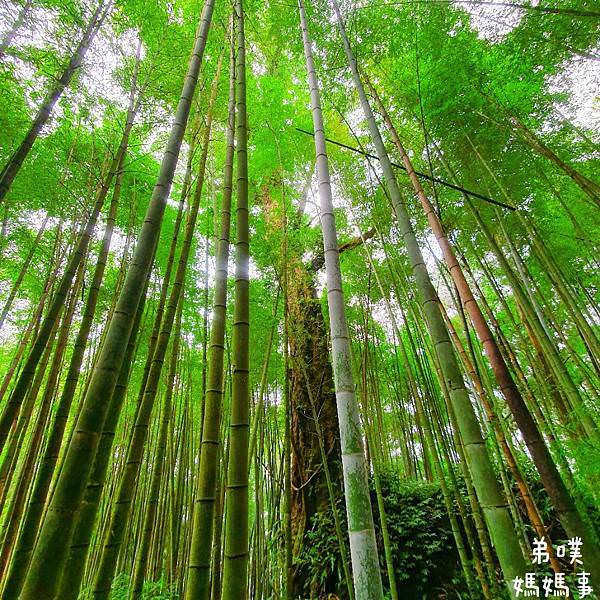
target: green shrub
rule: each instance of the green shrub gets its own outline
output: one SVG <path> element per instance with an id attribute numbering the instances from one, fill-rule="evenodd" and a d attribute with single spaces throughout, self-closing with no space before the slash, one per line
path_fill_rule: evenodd
<path id="1" fill-rule="evenodd" d="M 381 480 L 398 591 L 402 599 L 443 598 L 468 598 L 453 537 L 439 485 L 402 480 L 394 474 L 382 475 Z M 347 598 L 343 577 L 343 572 L 332 512 L 321 512 L 312 520 L 311 527 L 305 534 L 302 551 L 295 565 L 308 574 L 303 591 L 303 598 L 314 598 L 319 591 L 335 589 L 340 598 Z M 386 587 L 388 585 L 375 491 L 371 492 L 382 573 Z M 346 536 L 346 525 L 343 505 L 339 505 L 338 510 Z"/>
<path id="2" fill-rule="evenodd" d="M 179 596 L 177 593 L 175 584 L 168 585 L 162 578 L 155 582 L 145 581 L 142 594 L 142 600 L 178 600 Z M 109 600 L 129 600 L 130 577 L 127 573 L 121 573 L 113 579 Z M 88 588 L 80 592 L 79 600 L 92 600 L 93 596 L 93 591 Z"/>

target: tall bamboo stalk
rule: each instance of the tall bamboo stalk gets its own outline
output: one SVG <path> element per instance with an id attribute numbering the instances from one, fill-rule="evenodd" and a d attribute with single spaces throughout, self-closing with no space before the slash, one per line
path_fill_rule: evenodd
<path id="1" fill-rule="evenodd" d="M 496 479 L 494 469 L 481 434 L 480 428 L 461 374 L 438 304 L 436 292 L 432 284 L 396 180 L 395 175 L 362 83 L 337 2 L 331 0 L 354 82 L 384 174 L 387 188 L 411 264 L 413 276 L 418 289 L 428 329 L 441 364 L 443 375 L 448 384 L 451 399 L 465 447 L 468 464 L 500 561 L 506 582 L 523 573 L 526 567 L 513 527 L 506 501 Z M 514 596 L 514 589 L 509 585 L 509 593 Z"/>
<path id="2" fill-rule="evenodd" d="M 215 0 L 206 0 L 176 115 L 160 170 L 158 180 L 114 314 L 107 328 L 106 338 L 95 366 L 74 435 L 69 445 L 62 470 L 40 534 L 22 594 L 22 600 L 40 600 L 52 598 L 56 592 L 63 566 L 66 560 L 74 527 L 75 517 L 81 503 L 108 409 L 107 397 L 112 395 L 132 328 L 136 310 L 150 269 L 158 239 L 167 198 L 172 182 L 205 47 Z"/>
<path id="3" fill-rule="evenodd" d="M 223 380 L 224 344 L 226 320 L 227 286 L 233 167 L 235 127 L 235 60 L 234 33 L 232 29 L 230 51 L 227 144 L 224 171 L 223 194 L 221 209 L 220 233 L 216 251 L 213 311 L 208 352 L 208 365 L 206 395 L 204 405 L 204 418 L 202 424 L 202 438 L 198 476 L 198 487 L 194 504 L 191 547 L 185 598 L 191 600 L 196 598 L 207 599 L 210 593 L 210 563 L 216 494 L 223 397 Z"/>
<path id="4" fill-rule="evenodd" d="M 80 372 L 94 317 L 105 270 L 116 218 L 124 169 L 125 152 L 121 155 L 117 170 L 115 183 L 101 247 L 83 312 L 83 316 L 70 360 L 65 383 L 54 417 L 49 438 L 36 479 L 9 573 L 4 590 L 5 597 L 17 596 L 22 585 L 33 547 L 57 461 L 72 402 L 80 376 Z M 134 71 L 125 130 L 131 130 L 135 116 L 135 100 L 139 62 L 139 46 L 138 57 Z"/>
<path id="5" fill-rule="evenodd" d="M 314 63 L 303 0 L 298 1 L 310 93 L 314 131 L 321 219 L 327 283 L 327 292 L 331 338 L 331 349 L 339 424 L 346 507 L 355 592 L 358 599 L 369 598 L 376 599 L 384 597 L 373 520 L 359 411 L 354 389 L 350 341 L 346 317 L 339 257 L 339 253 L 326 147 L 323 118 L 320 103 L 319 88 Z"/>
<path id="6" fill-rule="evenodd" d="M 127 453 L 127 459 L 123 476 L 118 489 L 106 539 L 104 544 L 94 585 L 94 598 L 99 599 L 108 598 L 119 552 L 122 544 L 134 496 L 134 492 L 140 469 L 151 416 L 157 394 L 165 356 L 170 338 L 178 304 L 184 293 L 185 276 L 188 265 L 195 227 L 201 200 L 212 127 L 213 111 L 217 95 L 222 59 L 222 53 L 216 69 L 209 101 L 206 124 L 196 186 L 185 229 L 185 233 L 174 280 L 145 387 L 141 404 L 139 405 Z"/>
<path id="7" fill-rule="evenodd" d="M 249 432 L 249 271 L 248 180 L 246 82 L 246 49 L 243 1 L 237 0 L 234 5 L 237 33 L 236 77 L 236 108 L 237 112 L 236 135 L 237 186 L 235 294 L 232 348 L 233 356 L 233 370 L 230 427 L 230 449 L 226 491 L 227 517 L 225 527 L 225 551 L 222 582 L 223 590 L 222 595 L 225 600 L 245 600 L 247 596 L 248 534 L 248 454 Z"/>
<path id="8" fill-rule="evenodd" d="M 130 591 L 130 600 L 140 600 L 142 593 L 144 580 L 146 575 L 152 537 L 153 532 L 156 532 L 155 525 L 159 500 L 159 494 L 164 468 L 167 436 L 172 419 L 172 400 L 179 352 L 181 333 L 181 320 L 183 305 L 183 295 L 179 298 L 175 322 L 175 327 L 168 372 L 162 418 L 160 422 L 160 431 L 157 443 L 157 452 L 153 462 L 154 464 L 142 530 L 142 540 L 136 545 L 135 562 Z"/>

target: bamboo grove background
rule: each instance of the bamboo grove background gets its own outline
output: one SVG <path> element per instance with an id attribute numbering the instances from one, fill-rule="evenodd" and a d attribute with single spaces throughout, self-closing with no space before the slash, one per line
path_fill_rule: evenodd
<path id="1" fill-rule="evenodd" d="M 527 572 L 562 577 L 575 590 L 582 569 L 600 590 L 599 437 L 600 359 L 598 291 L 598 105 L 600 12 L 589 1 L 528 3 L 405 0 L 397 2 L 275 1 L 4 0 L 0 5 L 0 588 L 3 599 L 101 598 L 511 598 L 519 596 L 512 582 Z M 583 566 L 554 550 L 569 539 L 581 539 Z M 548 561 L 532 566 L 532 552 L 540 539 L 547 541 Z"/>

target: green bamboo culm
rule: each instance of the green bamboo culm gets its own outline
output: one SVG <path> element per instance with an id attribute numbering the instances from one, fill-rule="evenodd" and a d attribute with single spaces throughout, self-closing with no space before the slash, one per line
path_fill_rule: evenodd
<path id="1" fill-rule="evenodd" d="M 221 54 L 215 72 L 208 106 L 204 136 L 195 189 L 186 224 L 183 242 L 172 287 L 148 375 L 142 401 L 138 406 L 135 423 L 131 435 L 124 472 L 120 482 L 117 495 L 94 584 L 94 597 L 98 600 L 108 598 L 116 567 L 119 552 L 124 540 L 125 532 L 134 499 L 135 488 L 142 462 L 144 448 L 148 434 L 151 416 L 158 391 L 162 370 L 177 310 L 177 306 L 184 294 L 185 278 L 202 194 L 213 119 L 213 111 L 216 100 L 223 54 Z"/>
<path id="2" fill-rule="evenodd" d="M 163 410 L 160 425 L 156 458 L 150 486 L 149 497 L 143 524 L 141 542 L 138 546 L 135 556 L 135 562 L 129 596 L 130 600 L 138 600 L 142 598 L 143 589 L 150 551 L 150 547 L 159 501 L 160 486 L 165 468 L 165 460 L 167 440 L 173 411 L 173 399 L 181 335 L 181 325 L 184 296 L 180 294 L 175 317 L 175 326 L 171 349 Z"/>
<path id="3" fill-rule="evenodd" d="M 63 389 L 52 424 L 51 431 L 35 481 L 19 537 L 2 594 L 2 598 L 7 600 L 18 596 L 21 589 L 34 545 L 39 524 L 42 519 L 44 508 L 57 462 L 70 408 L 73 401 L 92 325 L 102 281 L 105 270 L 116 218 L 124 171 L 125 151 L 119 153 L 119 162 L 117 166 L 114 190 L 106 223 L 102 245 L 98 257 L 84 311 L 84 315 L 76 338 Z M 136 99 L 142 97 L 137 92 L 137 82 L 139 66 L 139 53 L 140 49 L 139 44 L 132 80 L 127 117 L 123 137 L 128 136 L 121 145 L 126 149 L 130 132 L 132 128 L 139 103 Z"/>
<path id="4" fill-rule="evenodd" d="M 133 121 L 126 123 L 119 146 L 107 173 L 102 182 L 96 196 L 93 208 L 70 256 L 68 262 L 50 302 L 48 308 L 23 367 L 20 372 L 8 401 L 3 408 L 0 417 L 0 453 L 4 450 L 5 444 L 12 427 L 18 416 L 30 386 L 35 376 L 42 355 L 47 346 L 48 340 L 58 314 L 65 304 L 67 295 L 72 286 L 75 275 L 88 250 L 99 217 L 122 158 L 125 154 Z"/>
<path id="5" fill-rule="evenodd" d="M 347 36 L 343 19 L 337 1 L 330 0 L 335 14 L 353 79 L 377 154 L 381 164 L 387 188 L 411 264 L 413 276 L 418 289 L 428 329 L 440 361 L 443 375 L 448 384 L 451 401 L 457 417 L 460 433 L 464 443 L 468 465 L 486 520 L 510 594 L 514 597 L 514 590 L 510 582 L 517 576 L 521 577 L 526 570 L 526 563 L 520 548 L 508 508 L 507 502 L 498 483 L 492 463 L 482 436 L 478 420 L 472 405 L 438 305 L 437 295 L 431 281 L 393 171 L 392 166 L 363 86 L 356 62 Z"/>
<path id="6" fill-rule="evenodd" d="M 217 246 L 215 276 L 215 288 L 213 306 L 213 312 L 208 353 L 208 368 L 200 459 L 198 475 L 198 487 L 195 500 L 190 557 L 188 563 L 188 577 L 186 587 L 186 596 L 187 600 L 208 599 L 210 595 L 210 560 L 212 547 L 213 519 L 216 495 L 220 448 L 220 439 L 223 393 L 226 310 L 233 170 L 235 127 L 235 61 L 234 32 L 231 31 L 230 70 L 228 110 L 227 143 L 225 160 L 220 232 Z"/>
<path id="7" fill-rule="evenodd" d="M 244 10 L 242 0 L 236 0 L 234 7 L 237 36 L 236 81 L 236 147 L 237 181 L 236 234 L 235 296 L 232 344 L 232 391 L 229 441 L 230 447 L 226 491 L 226 518 L 222 594 L 223 600 L 245 600 L 247 596 L 248 536 L 248 458 L 249 436 L 249 236 L 247 131 Z"/>
<path id="8" fill-rule="evenodd" d="M 67 450 L 61 471 L 41 529 L 21 596 L 22 600 L 41 600 L 54 598 L 69 550 L 77 513 L 83 497 L 106 416 L 110 398 L 114 390 L 132 328 L 136 310 L 151 266 L 187 122 L 213 14 L 214 0 L 206 0 L 203 10 L 181 95 L 156 184 L 114 314 L 107 326 L 105 340 L 94 368 L 72 439 Z"/>
<path id="9" fill-rule="evenodd" d="M 345 311 L 336 227 L 333 205 L 323 119 L 320 103 L 320 97 L 303 0 L 298 1 L 310 92 L 315 141 L 317 172 L 325 262 L 335 390 L 339 423 L 344 485 L 354 587 L 357 600 L 383 599 L 383 590 L 370 497 L 367 468 L 364 451 L 363 435 L 353 377 L 350 341 Z"/>

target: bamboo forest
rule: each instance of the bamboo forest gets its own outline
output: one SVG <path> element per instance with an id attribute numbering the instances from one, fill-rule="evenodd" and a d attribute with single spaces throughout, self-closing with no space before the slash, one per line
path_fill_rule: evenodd
<path id="1" fill-rule="evenodd" d="M 0 0 L 0 600 L 515 600 L 519 598 L 600 599 L 600 5 L 590 0 Z"/>

